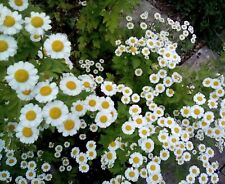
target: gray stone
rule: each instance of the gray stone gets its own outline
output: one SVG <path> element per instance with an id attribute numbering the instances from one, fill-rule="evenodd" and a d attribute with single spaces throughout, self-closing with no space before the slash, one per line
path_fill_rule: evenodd
<path id="1" fill-rule="evenodd" d="M 210 62 L 217 59 L 218 57 L 218 55 L 206 46 L 205 46 L 199 50 L 190 58 L 186 61 L 184 62 L 183 66 L 187 66 L 189 68 L 193 71 L 198 71 L 201 67 L 203 65 L 208 63 L 210 68 Z"/>

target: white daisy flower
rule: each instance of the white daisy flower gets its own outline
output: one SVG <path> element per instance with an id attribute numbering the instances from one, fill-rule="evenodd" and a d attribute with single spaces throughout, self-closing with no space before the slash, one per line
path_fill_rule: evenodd
<path id="1" fill-rule="evenodd" d="M 131 168 L 127 168 L 125 172 L 125 177 L 129 180 L 133 182 L 137 182 L 139 177 L 139 173 L 138 169 Z"/>
<path id="2" fill-rule="evenodd" d="M 136 168 L 140 167 L 143 163 L 143 157 L 139 152 L 135 152 L 131 154 L 129 159 L 129 163 L 133 165 L 132 166 Z"/>
<path id="3" fill-rule="evenodd" d="M 80 128 L 80 123 L 81 125 L 80 119 L 74 114 L 68 114 L 68 115 L 67 119 L 63 121 L 63 123 L 58 126 L 57 127 L 58 131 L 63 134 L 64 137 L 69 136 L 73 136 L 73 135 L 77 134 L 77 132 Z"/>
<path id="4" fill-rule="evenodd" d="M 10 166 L 11 167 L 15 165 L 16 165 L 17 161 L 16 157 L 8 157 L 6 161 L 6 165 Z"/>
<path id="5" fill-rule="evenodd" d="M 142 150 L 143 150 L 147 153 L 151 153 L 154 149 L 154 141 L 153 143 L 152 139 L 148 138 L 149 139 L 144 139 L 141 144 L 141 146 Z"/>
<path id="6" fill-rule="evenodd" d="M 82 86 L 85 91 L 90 92 L 88 91 L 93 91 L 95 89 L 96 85 L 95 81 L 91 76 L 87 75 L 81 75 L 78 77 L 82 82 Z"/>
<path id="7" fill-rule="evenodd" d="M 116 94 L 117 92 L 117 85 L 112 83 L 113 82 L 108 81 L 104 81 L 103 85 L 102 83 L 101 86 L 101 90 L 104 94 L 108 96 L 112 96 Z"/>
<path id="8" fill-rule="evenodd" d="M 19 138 L 21 142 L 27 144 L 31 144 L 35 142 L 38 138 L 39 134 L 39 130 L 37 128 L 30 126 L 25 126 L 22 124 L 20 122 L 16 128 L 16 137 Z"/>
<path id="9" fill-rule="evenodd" d="M 110 111 L 114 108 L 114 104 L 113 100 L 109 97 L 103 98 L 105 97 L 100 97 L 99 102 L 99 110 L 102 111 Z"/>
<path id="10" fill-rule="evenodd" d="M 22 11 L 28 8 L 29 2 L 28 4 L 28 0 L 9 0 L 9 5 L 15 10 Z"/>
<path id="11" fill-rule="evenodd" d="M 82 90 L 82 84 L 80 80 L 76 77 L 72 75 L 67 75 L 63 76 L 63 77 L 60 82 L 60 86 L 59 84 L 61 90 L 62 90 L 64 94 L 66 94 L 70 96 L 75 96 L 80 94 Z"/>
<path id="12" fill-rule="evenodd" d="M 51 165 L 48 163 L 46 162 L 42 164 L 41 168 L 43 172 L 47 172 L 51 169 Z"/>
<path id="13" fill-rule="evenodd" d="M 42 35 L 47 31 L 51 29 L 51 24 L 50 26 L 51 21 L 49 16 L 45 16 L 47 15 L 45 13 L 31 12 L 31 13 L 30 17 L 26 17 L 25 20 L 25 27 L 26 31 L 33 35 L 34 34 Z"/>
<path id="14" fill-rule="evenodd" d="M 134 133 L 135 129 L 135 125 L 133 121 L 129 121 L 125 122 L 122 126 L 122 130 L 124 134 L 130 135 Z"/>
<path id="15" fill-rule="evenodd" d="M 99 111 L 101 112 L 98 112 L 95 118 L 95 121 L 97 125 L 101 128 L 105 128 L 109 127 L 112 123 L 112 115 L 110 113 L 103 111 Z"/>
<path id="16" fill-rule="evenodd" d="M 29 89 L 29 90 L 20 91 L 16 91 L 17 93 L 18 98 L 21 100 L 25 101 L 29 101 L 33 99 L 35 95 L 34 90 Z"/>
<path id="17" fill-rule="evenodd" d="M 43 119 L 42 115 L 42 111 L 40 107 L 38 105 L 30 103 L 30 104 L 25 105 L 21 110 L 20 112 L 21 112 L 20 118 L 19 118 L 21 123 L 26 126 L 32 126 L 36 127 L 39 126 Z"/>
<path id="18" fill-rule="evenodd" d="M 58 92 L 58 88 L 56 83 L 54 82 L 50 83 L 49 81 L 44 81 L 46 82 L 40 82 L 36 85 L 34 91 L 35 89 L 35 94 L 36 94 L 35 98 L 38 102 L 43 103 L 49 102 L 55 99 L 56 99 Z"/>
<path id="19" fill-rule="evenodd" d="M 47 55 L 54 59 L 58 59 L 65 58 L 69 56 L 71 51 L 71 44 L 68 40 L 67 36 L 65 34 L 57 33 L 58 34 L 53 34 L 49 36 L 49 37 L 44 43 L 44 48 L 46 51 Z"/>
<path id="20" fill-rule="evenodd" d="M 25 62 L 21 61 L 9 66 L 7 69 L 7 74 L 6 79 L 9 84 L 11 88 L 17 91 L 21 91 L 28 90 L 34 87 L 37 82 L 39 78 L 39 77 L 37 74 L 38 72 L 34 65 L 28 62 Z"/>
<path id="21" fill-rule="evenodd" d="M 87 155 L 81 152 L 76 156 L 76 161 L 78 164 L 82 164 L 87 162 Z"/>
<path id="22" fill-rule="evenodd" d="M 47 124 L 51 124 L 53 126 L 57 126 L 61 124 L 66 120 L 68 113 L 68 108 L 62 101 L 56 100 L 55 101 L 47 103 L 43 109 L 43 115 L 45 119 Z"/>
<path id="23" fill-rule="evenodd" d="M 36 176 L 36 171 L 34 170 L 27 170 L 26 174 L 26 178 L 29 180 L 31 180 L 35 178 Z"/>
<path id="24" fill-rule="evenodd" d="M 83 163 L 79 165 L 79 171 L 83 173 L 87 173 L 89 170 L 89 165 L 85 163 Z"/>
<path id="25" fill-rule="evenodd" d="M 1 11 L 0 22 L 2 22 L 2 25 L 0 27 L 0 32 L 7 35 L 13 35 L 19 33 L 22 28 L 22 24 L 23 22 L 22 17 L 17 11 L 13 12 L 12 12 L 8 9 L 3 9 L 3 11 Z"/>
<path id="26" fill-rule="evenodd" d="M 201 94 L 203 93 L 198 93 L 196 94 L 195 94 L 193 98 L 194 102 L 196 102 L 197 105 L 202 105 L 206 102 L 205 95 Z"/>
<path id="27" fill-rule="evenodd" d="M 84 116 L 87 110 L 86 106 L 85 105 L 84 101 L 78 100 L 72 104 L 71 108 L 71 112 L 75 114 L 80 117 L 80 116 Z"/>
<path id="28" fill-rule="evenodd" d="M 12 37 L 5 35 L 0 35 L 0 61 L 8 60 L 10 56 L 11 57 L 14 56 L 17 52 L 17 44 L 16 40 Z"/>
<path id="29" fill-rule="evenodd" d="M 202 117 L 204 113 L 204 109 L 200 106 L 199 105 L 195 105 L 191 107 L 191 114 L 193 118 L 198 119 Z"/>
<path id="30" fill-rule="evenodd" d="M 93 112 L 98 110 L 99 108 L 99 97 L 95 95 L 90 95 L 86 97 L 85 102 L 87 109 L 88 110 Z"/>

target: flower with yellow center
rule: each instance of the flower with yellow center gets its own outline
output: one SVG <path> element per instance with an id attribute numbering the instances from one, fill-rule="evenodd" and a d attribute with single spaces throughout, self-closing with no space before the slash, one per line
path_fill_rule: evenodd
<path id="1" fill-rule="evenodd" d="M 99 111 L 101 112 L 98 112 L 95 118 L 95 121 L 97 125 L 101 128 L 105 128 L 111 125 L 112 121 L 112 115 L 109 113 L 102 111 L 104 112 Z"/>
<path id="2" fill-rule="evenodd" d="M 50 26 L 51 21 L 49 16 L 48 15 L 47 17 L 45 13 L 31 12 L 31 13 L 30 17 L 26 17 L 25 20 L 25 27 L 26 31 L 30 33 L 32 35 L 36 34 L 41 35 L 42 35 L 47 31 L 51 29 L 51 24 Z"/>
<path id="3" fill-rule="evenodd" d="M 22 11 L 26 9 L 27 9 L 27 8 L 29 4 L 28 5 L 28 0 L 9 0 L 9 5 L 15 10 Z"/>
<path id="4" fill-rule="evenodd" d="M 66 35 L 58 33 L 59 34 L 54 34 L 49 36 L 49 38 L 45 41 L 44 45 L 44 49 L 46 50 L 47 55 L 51 57 L 52 58 L 56 59 L 67 58 L 69 55 L 70 57 L 71 48 L 71 44 L 68 40 Z"/>
<path id="5" fill-rule="evenodd" d="M 139 152 L 135 152 L 131 154 L 129 159 L 129 163 L 133 165 L 132 166 L 136 168 L 140 167 L 143 163 L 143 157 Z"/>
<path id="6" fill-rule="evenodd" d="M 63 124 L 63 122 L 67 119 L 68 115 L 68 108 L 62 101 L 57 100 L 47 103 L 43 109 L 43 115 L 47 124 L 51 124 L 53 126 L 58 126 Z"/>
<path id="7" fill-rule="evenodd" d="M 3 60 L 7 61 L 10 56 L 14 56 L 16 54 L 17 48 L 17 44 L 16 40 L 12 37 L 4 35 L 0 35 L 0 61 L 5 61 Z"/>
<path id="8" fill-rule="evenodd" d="M 77 132 L 80 128 L 80 123 L 81 125 L 80 119 L 79 119 L 73 114 L 68 114 L 67 118 L 63 122 L 63 123 L 57 126 L 58 132 L 62 133 L 64 137 L 68 136 L 72 136 L 76 134 L 77 134 Z"/>
<path id="9" fill-rule="evenodd" d="M 117 86 L 111 82 L 109 81 L 103 81 L 105 82 L 101 84 L 101 90 L 104 94 L 108 96 L 112 96 L 116 94 L 117 90 Z"/>
<path id="10" fill-rule="evenodd" d="M 75 96 L 81 93 L 82 89 L 82 84 L 80 80 L 78 78 L 71 74 L 64 74 L 64 75 L 60 82 L 60 88 L 63 92 L 64 93 L 70 96 Z"/>
<path id="11" fill-rule="evenodd" d="M 2 33 L 8 35 L 13 35 L 18 33 L 22 28 L 22 22 L 23 24 L 22 16 L 15 11 L 16 12 L 12 12 L 8 9 L 5 9 L 1 10 L 2 25 L 0 27 L 0 32 L 4 32 Z"/>
<path id="12" fill-rule="evenodd" d="M 43 119 L 42 115 L 42 111 L 40 107 L 37 105 L 35 105 L 31 103 L 26 105 L 21 109 L 20 122 L 24 125 L 29 126 L 36 127 L 41 123 Z"/>
<path id="13" fill-rule="evenodd" d="M 33 143 L 38 139 L 39 131 L 36 127 L 31 127 L 33 126 L 23 124 L 23 122 L 21 122 L 21 124 L 20 122 L 16 128 L 16 137 L 19 138 L 22 143 L 29 144 Z"/>
<path id="14" fill-rule="evenodd" d="M 84 101 L 79 100 L 75 102 L 74 102 L 71 107 L 71 109 L 72 113 L 76 114 L 78 116 L 84 116 L 87 110 L 85 106 L 85 105 Z"/>
<path id="15" fill-rule="evenodd" d="M 54 82 L 51 83 L 48 81 L 44 82 L 39 82 L 35 88 L 35 92 L 36 94 L 35 98 L 38 102 L 43 103 L 49 102 L 55 99 L 56 99 L 58 92 L 58 88 L 56 83 Z"/>
<path id="16" fill-rule="evenodd" d="M 6 77 L 7 82 L 8 82 L 12 89 L 19 91 L 23 91 L 32 89 L 34 87 L 38 80 L 39 76 L 37 75 L 37 71 L 31 63 L 27 62 L 20 61 L 20 62 L 14 64 L 8 67 L 7 72 L 8 75 Z"/>

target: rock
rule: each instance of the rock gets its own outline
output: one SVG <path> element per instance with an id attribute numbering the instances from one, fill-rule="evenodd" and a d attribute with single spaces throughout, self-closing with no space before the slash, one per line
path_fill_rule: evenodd
<path id="1" fill-rule="evenodd" d="M 184 62 L 183 66 L 187 66 L 188 67 L 193 71 L 198 71 L 201 67 L 203 65 L 209 63 L 209 67 L 210 67 L 210 63 L 208 62 L 210 62 L 217 59 L 218 57 L 218 55 L 206 46 L 203 47 L 196 52 L 193 56 L 186 61 Z"/>

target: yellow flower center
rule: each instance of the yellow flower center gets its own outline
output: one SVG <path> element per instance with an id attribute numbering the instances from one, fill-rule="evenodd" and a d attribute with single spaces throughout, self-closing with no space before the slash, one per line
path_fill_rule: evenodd
<path id="1" fill-rule="evenodd" d="M 150 170 L 155 171 L 156 170 L 156 166 L 155 165 L 151 165 L 150 168 Z"/>
<path id="2" fill-rule="evenodd" d="M 128 131 L 132 130 L 132 127 L 130 125 L 126 125 L 125 129 Z"/>
<path id="3" fill-rule="evenodd" d="M 107 109 L 108 109 L 110 105 L 109 102 L 105 101 L 102 103 L 102 108 Z"/>
<path id="4" fill-rule="evenodd" d="M 67 88 L 71 90 L 77 89 L 76 88 L 76 83 L 72 81 L 68 81 L 66 84 Z"/>
<path id="5" fill-rule="evenodd" d="M 153 175 L 152 178 L 153 181 L 157 181 L 159 179 L 158 175 Z"/>
<path id="6" fill-rule="evenodd" d="M 79 104 L 77 105 L 76 105 L 75 109 L 77 109 L 75 110 L 79 112 L 83 110 L 83 105 Z"/>
<path id="7" fill-rule="evenodd" d="M 36 119 L 36 112 L 32 110 L 30 112 L 29 110 L 26 114 L 26 119 L 30 121 L 32 121 Z"/>
<path id="8" fill-rule="evenodd" d="M 113 90 L 112 85 L 106 85 L 106 90 L 108 91 L 112 91 Z"/>
<path id="9" fill-rule="evenodd" d="M 135 175 L 135 174 L 132 170 L 130 173 L 129 171 L 129 176 L 132 177 L 136 176 Z"/>
<path id="10" fill-rule="evenodd" d="M 4 20 L 4 23 L 3 23 L 6 27 L 10 27 L 14 26 L 16 22 L 14 18 L 15 17 L 10 16 L 6 16 Z"/>
<path id="11" fill-rule="evenodd" d="M 7 42 L 4 40 L 0 40 L 0 52 L 4 52 L 9 49 L 7 48 L 9 47 Z"/>
<path id="12" fill-rule="evenodd" d="M 14 77 L 16 81 L 21 83 L 26 82 L 29 78 L 29 74 L 26 70 L 22 69 L 20 69 L 16 71 Z"/>
<path id="13" fill-rule="evenodd" d="M 23 4 L 23 0 L 14 0 L 14 3 L 18 6 L 22 6 Z"/>
<path id="14" fill-rule="evenodd" d="M 138 157 L 134 157 L 133 162 L 136 164 L 138 164 L 140 160 Z"/>
<path id="15" fill-rule="evenodd" d="M 52 47 L 53 51 L 57 52 L 61 52 L 64 48 L 64 46 L 63 42 L 59 40 L 55 40 L 54 42 L 53 40 Z"/>
<path id="16" fill-rule="evenodd" d="M 32 26 L 36 27 L 34 28 L 39 28 L 43 26 L 44 22 L 42 18 L 38 16 L 35 16 L 31 18 L 31 22 Z"/>
<path id="17" fill-rule="evenodd" d="M 89 106 L 93 107 L 96 106 L 96 101 L 94 100 L 89 100 L 89 104 L 88 102 Z"/>
<path id="18" fill-rule="evenodd" d="M 106 115 L 104 115 L 100 117 L 100 121 L 103 123 L 106 123 L 108 119 Z"/>
<path id="19" fill-rule="evenodd" d="M 22 131 L 22 134 L 26 137 L 31 137 L 33 134 L 33 132 L 31 128 L 25 127 L 24 127 Z"/>
<path id="20" fill-rule="evenodd" d="M 52 92 L 52 88 L 49 86 L 43 86 L 40 90 L 40 94 L 43 96 L 47 96 L 51 94 Z"/>
<path id="21" fill-rule="evenodd" d="M 111 152 L 110 152 L 108 153 L 107 154 L 107 158 L 108 160 L 112 160 L 113 156 Z"/>
<path id="22" fill-rule="evenodd" d="M 68 120 L 64 122 L 64 128 L 67 130 L 72 130 L 75 126 L 75 124 L 73 120 Z"/>
<path id="23" fill-rule="evenodd" d="M 53 107 L 50 111 L 50 113 L 49 114 L 52 119 L 58 119 L 61 115 L 62 114 L 61 109 L 57 107 Z"/>
<path id="24" fill-rule="evenodd" d="M 83 83 L 84 88 L 85 87 L 86 88 L 90 88 L 90 83 L 86 81 Z"/>
<path id="25" fill-rule="evenodd" d="M 199 115 L 200 114 L 200 110 L 199 109 L 195 109 L 194 112 L 194 114 Z"/>
<path id="26" fill-rule="evenodd" d="M 26 90 L 21 93 L 27 96 L 30 95 L 31 91 L 32 90 Z"/>
<path id="27" fill-rule="evenodd" d="M 145 145 L 147 149 L 150 149 L 152 147 L 151 143 L 147 142 Z"/>

